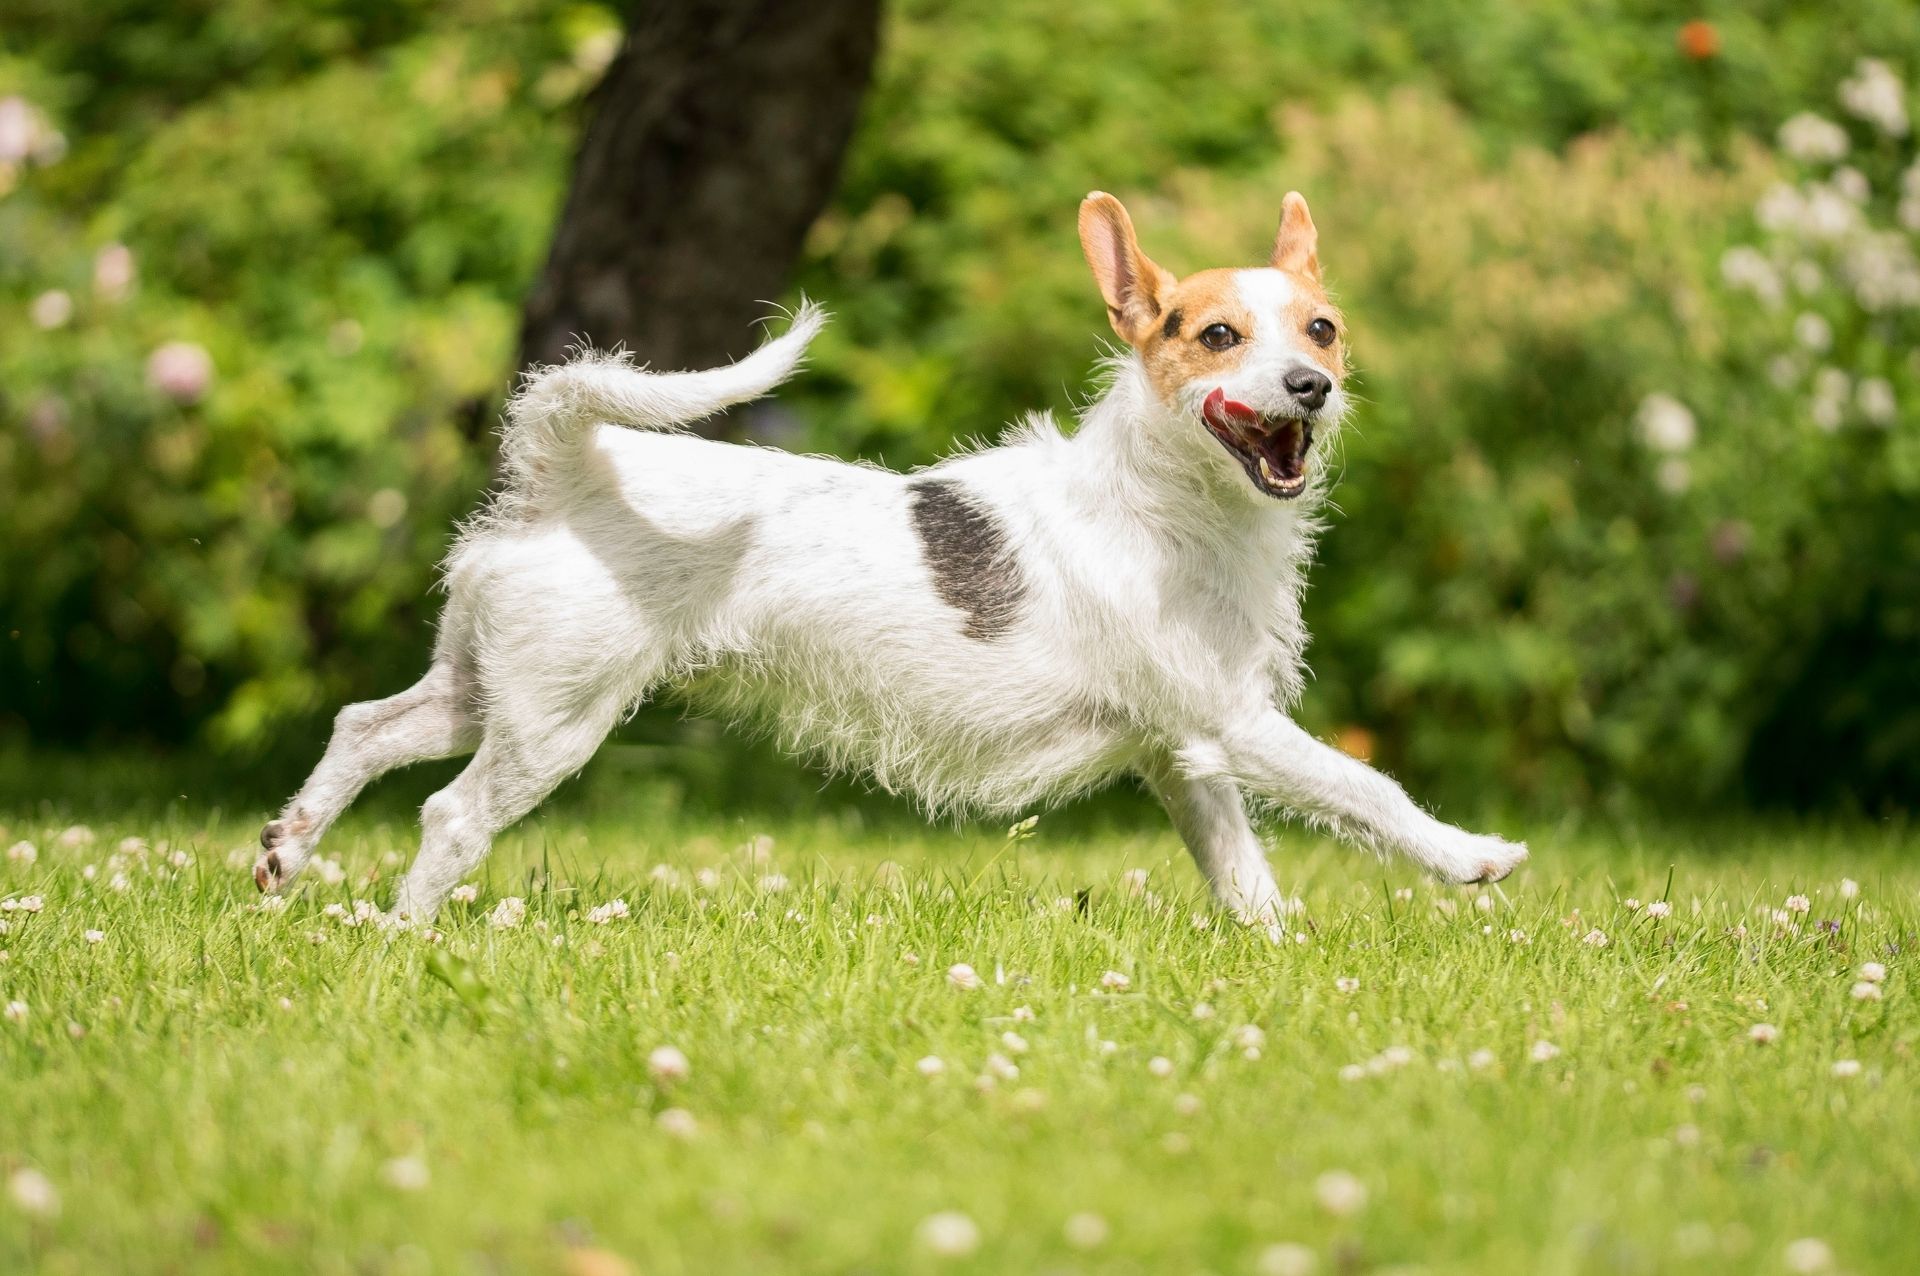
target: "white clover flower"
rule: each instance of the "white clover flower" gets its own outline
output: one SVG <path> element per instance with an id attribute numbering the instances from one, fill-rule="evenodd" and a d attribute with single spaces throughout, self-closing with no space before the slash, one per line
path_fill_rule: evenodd
<path id="1" fill-rule="evenodd" d="M 5 1019 L 12 1023 L 19 1024 L 25 1023 L 29 1014 L 29 1008 L 26 1002 L 19 1000 L 9 1000 L 5 1005 L 3 1014 Z"/>
<path id="2" fill-rule="evenodd" d="M 1841 250 L 1838 273 L 1863 308 L 1872 313 L 1881 313 L 1920 306 L 1920 263 L 1907 236 L 1897 232 L 1876 230 L 1851 236 Z"/>
<path id="3" fill-rule="evenodd" d="M 724 878 L 718 870 L 710 866 L 701 868 L 694 873 L 695 884 L 701 890 L 707 892 L 717 891 L 724 884 Z"/>
<path id="4" fill-rule="evenodd" d="M 1859 882 L 1850 878 L 1842 878 L 1839 884 L 1838 892 L 1842 899 L 1852 900 L 1859 896 L 1861 888 Z"/>
<path id="5" fill-rule="evenodd" d="M 1154 1056 L 1148 1062 L 1147 1067 L 1150 1074 L 1157 1078 L 1164 1079 L 1171 1077 L 1175 1069 L 1173 1062 L 1164 1056 Z"/>
<path id="6" fill-rule="evenodd" d="M 1816 353 L 1823 353 L 1831 348 L 1833 337 L 1831 325 L 1820 315 L 1807 311 L 1796 318 L 1793 327 L 1794 338 L 1799 344 Z"/>
<path id="7" fill-rule="evenodd" d="M 971 965 L 966 963 L 954 963 L 947 972 L 947 979 L 950 985 L 957 989 L 968 991 L 976 990 L 983 986 L 983 981 Z"/>
<path id="8" fill-rule="evenodd" d="M 1339 1069 L 1338 1074 L 1340 1080 L 1347 1082 L 1352 1082 L 1364 1079 L 1369 1074 L 1364 1066 L 1356 1064 L 1348 1064 Z"/>
<path id="9" fill-rule="evenodd" d="M 1232 1036 L 1235 1046 L 1244 1050 L 1250 1049 L 1257 1050 L 1264 1047 L 1266 1043 L 1266 1034 L 1260 1027 L 1248 1023 L 1238 1028 Z"/>
<path id="10" fill-rule="evenodd" d="M 43 1217 L 53 1217 L 60 1212 L 60 1196 L 53 1184 L 41 1171 L 30 1167 L 24 1167 L 14 1171 L 8 1178 L 9 1193 L 16 1205 L 26 1213 Z"/>
<path id="11" fill-rule="evenodd" d="M 1011 1013 L 1011 1018 L 1017 1022 L 1032 1022 L 1035 1018 L 1035 1013 L 1029 1006 L 1023 1005 L 1015 1008 Z"/>
<path id="12" fill-rule="evenodd" d="M 65 290 L 51 289 L 38 294 L 29 305 L 29 318 L 34 325 L 43 330 L 53 330 L 64 326 L 71 319 L 74 309 L 71 297 Z"/>
<path id="13" fill-rule="evenodd" d="M 938 1056 L 929 1055 L 918 1060 L 915 1066 L 920 1075 L 930 1078 L 942 1075 L 946 1070 L 946 1063 Z"/>
<path id="14" fill-rule="evenodd" d="M 395 1158 L 386 1162 L 382 1168 L 382 1177 L 388 1185 L 398 1191 L 413 1192 L 425 1189 L 430 1184 L 430 1173 L 423 1158 L 411 1155 Z"/>
<path id="15" fill-rule="evenodd" d="M 1020 1074 L 1019 1066 L 1003 1055 L 996 1052 L 988 1055 L 983 1064 L 982 1080 L 988 1083 L 997 1082 L 1010 1082 L 1017 1079 Z"/>
<path id="16" fill-rule="evenodd" d="M 677 1047 L 670 1045 L 662 1045 L 649 1052 L 647 1063 L 649 1075 L 656 1084 L 664 1086 L 684 1082 L 690 1075 L 691 1069 L 688 1057 Z"/>
<path id="17" fill-rule="evenodd" d="M 1509 942 L 1516 945 L 1525 945 L 1531 942 L 1528 933 L 1522 929 L 1515 928 L 1508 932 Z"/>
<path id="18" fill-rule="evenodd" d="M 1335 984 L 1336 990 L 1341 993 L 1350 995 L 1358 992 L 1361 986 L 1358 978 L 1349 976 L 1336 977 Z"/>
<path id="19" fill-rule="evenodd" d="M 1785 908 L 1791 912 L 1804 915 L 1810 911 L 1811 903 L 1809 897 L 1803 894 L 1795 894 L 1787 898 L 1784 902 Z"/>
<path id="20" fill-rule="evenodd" d="M 682 1141 L 690 1141 L 698 1135 L 698 1123 L 691 1112 L 683 1108 L 669 1107 L 661 1111 L 656 1117 L 656 1125 L 666 1136 Z"/>
<path id="21" fill-rule="evenodd" d="M 1003 1045 L 1010 1054 L 1025 1054 L 1029 1049 L 1029 1043 L 1025 1038 L 1012 1031 L 1007 1031 L 1002 1034 L 1001 1039 Z"/>
<path id="22" fill-rule="evenodd" d="M 98 929 L 88 929 L 83 932 L 83 941 L 90 946 L 102 943 L 105 938 L 105 931 Z"/>
<path id="23" fill-rule="evenodd" d="M 1647 903 L 1644 910 L 1647 917 L 1657 919 L 1663 919 L 1672 915 L 1672 906 L 1670 902 L 1665 900 L 1655 900 Z"/>
<path id="24" fill-rule="evenodd" d="M 96 294 L 104 300 L 111 302 L 122 301 L 131 293 L 137 274 L 134 254 L 124 244 L 112 243 L 100 248 L 94 259 L 92 284 Z"/>
<path id="25" fill-rule="evenodd" d="M 1543 1063 L 1548 1062 L 1559 1056 L 1561 1052 L 1559 1048 L 1548 1040 L 1542 1039 L 1535 1042 L 1529 1052 L 1530 1059 L 1536 1063 Z"/>
<path id="26" fill-rule="evenodd" d="M 35 894 L 20 897 L 13 902 L 19 911 L 27 913 L 38 914 L 44 910 L 45 902 L 42 896 Z"/>
<path id="27" fill-rule="evenodd" d="M 1597 948 L 1607 947 L 1610 941 L 1608 936 L 1598 928 L 1593 928 L 1583 937 L 1582 942 L 1587 945 Z"/>
<path id="28" fill-rule="evenodd" d="M 329 887 L 338 886 L 346 880 L 347 875 L 344 869 L 335 858 L 317 857 L 313 864 L 313 869 L 323 884 Z"/>
<path id="29" fill-rule="evenodd" d="M 1190 1093 L 1182 1093 L 1174 1098 L 1173 1107 L 1176 1114 L 1183 1117 L 1191 1117 L 1196 1115 L 1202 1110 L 1203 1104 L 1199 1097 Z"/>
<path id="30" fill-rule="evenodd" d="M 1888 972 L 1886 967 L 1883 963 L 1875 961 L 1863 962 L 1859 970 L 1859 978 L 1864 981 L 1878 984 L 1885 981 Z"/>
<path id="31" fill-rule="evenodd" d="M 1840 84 L 1838 96 L 1841 104 L 1850 114 L 1871 124 L 1889 137 L 1905 137 L 1909 130 L 1905 89 L 1898 76 L 1886 62 L 1872 58 L 1861 58 L 1856 63 L 1853 75 Z"/>
<path id="32" fill-rule="evenodd" d="M 1849 165 L 1835 170 L 1829 178 L 1829 186 L 1841 195 L 1857 205 L 1866 203 L 1871 195 L 1870 183 L 1864 174 Z"/>
<path id="33" fill-rule="evenodd" d="M 1833 1253 L 1827 1243 L 1817 1238 L 1806 1237 L 1794 1240 L 1786 1246 L 1783 1255 L 1785 1265 L 1789 1271 L 1801 1276 L 1810 1276 L 1830 1270 L 1833 1265 Z"/>
<path id="34" fill-rule="evenodd" d="M 965 1213 L 954 1209 L 933 1214 L 922 1220 L 915 1233 L 921 1247 L 938 1257 L 965 1257 L 975 1252 L 980 1245 L 981 1235 L 977 1224 Z"/>
<path id="35" fill-rule="evenodd" d="M 1468 1055 L 1466 1061 L 1468 1068 L 1477 1071 L 1484 1071 L 1494 1066 L 1497 1062 L 1497 1057 L 1491 1049 L 1481 1048 L 1475 1050 Z"/>
<path id="36" fill-rule="evenodd" d="M 1831 1076 L 1840 1079 L 1847 1079 L 1859 1076 L 1863 1070 L 1862 1064 L 1857 1059 L 1841 1059 L 1835 1061 L 1831 1066 Z"/>
<path id="37" fill-rule="evenodd" d="M 1403 887 L 1401 888 L 1396 888 L 1393 894 L 1394 901 L 1404 903 L 1413 901 L 1414 895 L 1414 891 L 1410 888 Z"/>
<path id="38" fill-rule="evenodd" d="M 786 891 L 789 887 L 790 881 L 785 875 L 776 872 L 763 875 L 758 879 L 757 889 L 764 893 L 778 893 Z"/>
<path id="39" fill-rule="evenodd" d="M 31 841 L 21 840 L 8 847 L 6 857 L 9 862 L 26 866 L 36 863 L 38 856 L 37 848 Z"/>
<path id="40" fill-rule="evenodd" d="M 1671 495 L 1677 496 L 1683 494 L 1690 488 L 1692 478 L 1691 467 L 1688 461 L 1679 457 L 1668 457 L 1660 462 L 1656 470 L 1656 482 L 1661 489 Z"/>
<path id="41" fill-rule="evenodd" d="M 1063 1227 L 1063 1238 L 1071 1248 L 1085 1250 L 1097 1248 L 1106 1242 L 1110 1234 L 1110 1229 L 1105 1219 L 1100 1214 L 1082 1211 L 1069 1216 Z"/>
<path id="42" fill-rule="evenodd" d="M 66 849 L 79 849 L 91 846 L 97 841 L 96 831 L 85 825 L 76 824 L 62 831 L 56 839 L 59 846 Z"/>
<path id="43" fill-rule="evenodd" d="M 1291 1242 L 1281 1242 L 1266 1246 L 1257 1257 L 1255 1267 L 1258 1276 L 1311 1276 L 1317 1265 L 1317 1258 L 1314 1251 L 1307 1246 Z"/>
<path id="44" fill-rule="evenodd" d="M 1779 1030 L 1776 1026 L 1765 1022 L 1752 1025 L 1747 1032 L 1748 1039 L 1757 1045 L 1768 1045 L 1777 1041 L 1780 1035 Z"/>
<path id="45" fill-rule="evenodd" d="M 1130 978 L 1122 972 L 1107 970 L 1100 978 L 1100 984 L 1103 989 L 1110 991 L 1123 991 L 1130 987 Z"/>
<path id="46" fill-rule="evenodd" d="M 1853 1000 L 1863 1002 L 1872 1001 L 1876 1002 L 1882 1000 L 1883 993 L 1881 987 L 1878 983 L 1862 980 L 1852 986 L 1850 993 Z"/>
<path id="47" fill-rule="evenodd" d="M 470 883 L 464 883 L 455 887 L 450 894 L 450 899 L 455 902 L 465 904 L 471 903 L 477 900 L 479 892 L 477 885 Z"/>
<path id="48" fill-rule="evenodd" d="M 1849 147 L 1849 139 L 1844 129 L 1832 121 L 1811 112 L 1801 112 L 1789 118 L 1778 128 L 1777 139 L 1780 149 L 1791 158 L 1804 163 L 1834 162 L 1845 156 Z"/>
<path id="49" fill-rule="evenodd" d="M 505 929 L 518 927 L 524 919 L 527 911 L 525 900 L 520 897 L 507 897 L 500 900 L 489 915 L 489 922 L 493 927 Z"/>
<path id="50" fill-rule="evenodd" d="M 285 911 L 289 902 L 285 895 L 270 895 L 261 899 L 249 907 L 254 911 L 271 914 Z M 130 886 L 124 874 L 115 874 L 109 885 L 110 889 L 119 892 L 125 892 Z"/>
<path id="51" fill-rule="evenodd" d="M 592 924 L 605 926 L 615 920 L 628 917 L 630 910 L 624 898 L 616 898 L 608 902 L 590 909 L 585 918 Z"/>
<path id="52" fill-rule="evenodd" d="M 1343 1170 L 1333 1170 L 1321 1174 L 1315 1181 L 1315 1197 L 1321 1207 L 1331 1214 L 1341 1217 L 1350 1216 L 1365 1207 L 1368 1197 L 1368 1189 L 1355 1175 Z"/>
<path id="53" fill-rule="evenodd" d="M 678 869 L 671 865 L 662 863 L 654 865 L 649 874 L 650 880 L 658 886 L 668 889 L 676 889 L 682 884 L 682 876 Z"/>

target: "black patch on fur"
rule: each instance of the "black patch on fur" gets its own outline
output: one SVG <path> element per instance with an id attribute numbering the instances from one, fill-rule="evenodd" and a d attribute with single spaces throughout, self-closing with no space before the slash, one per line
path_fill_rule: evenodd
<path id="1" fill-rule="evenodd" d="M 1183 312 L 1177 308 L 1168 313 L 1162 332 L 1164 338 L 1171 339 L 1178 335 L 1183 321 Z"/>
<path id="2" fill-rule="evenodd" d="M 1004 533 L 992 516 L 968 497 L 960 483 L 946 479 L 925 479 L 912 484 L 911 518 L 940 599 L 966 614 L 965 635 L 986 642 L 1004 634 L 1016 619 L 1027 590 Z"/>

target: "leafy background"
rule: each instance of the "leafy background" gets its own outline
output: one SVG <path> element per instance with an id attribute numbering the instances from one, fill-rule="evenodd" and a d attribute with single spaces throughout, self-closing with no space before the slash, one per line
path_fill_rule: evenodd
<path id="1" fill-rule="evenodd" d="M 1920 391 L 1912 302 L 1885 303 L 1870 285 L 1908 268 L 1920 208 L 1912 138 L 1840 100 L 1863 58 L 1882 59 L 1901 103 L 1920 56 L 1920 14 L 1906 3 L 1720 5 L 1472 0 L 1325 7 L 904 0 L 890 6 L 881 68 L 835 202 L 812 233 L 797 284 L 838 312 L 811 372 L 748 427 L 786 445 L 915 465 L 1030 408 L 1083 403 L 1104 324 L 1071 229 L 1077 198 L 1098 186 L 1127 199 L 1150 252 L 1176 270 L 1259 258 L 1284 190 L 1307 191 L 1356 344 L 1362 411 L 1342 441 L 1339 510 L 1307 603 L 1315 640 L 1307 722 L 1449 803 L 1691 811 L 1736 803 L 1894 810 L 1920 792 Z M 522 295 L 542 257 L 589 89 L 616 46 L 614 11 L 538 0 L 23 2 L 0 28 L 0 741 L 36 748 L 191 747 L 252 769 L 309 760 L 332 708 L 409 682 L 430 640 L 435 560 L 483 488 Z M 1837 157 L 1781 125 L 1810 110 L 1844 130 Z"/>

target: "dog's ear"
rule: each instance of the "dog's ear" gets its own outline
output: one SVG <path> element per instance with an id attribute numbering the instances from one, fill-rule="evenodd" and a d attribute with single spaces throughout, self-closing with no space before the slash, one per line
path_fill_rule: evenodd
<path id="1" fill-rule="evenodd" d="M 1273 268 L 1305 275 L 1317 282 L 1321 279 L 1321 270 L 1317 252 L 1317 233 L 1305 198 L 1299 192 L 1289 192 L 1283 199 L 1279 226 L 1270 261 Z"/>
<path id="2" fill-rule="evenodd" d="M 1176 282 L 1171 274 L 1150 260 L 1139 248 L 1131 220 L 1123 205 L 1110 194 L 1095 192 L 1088 195 L 1080 206 L 1078 222 L 1081 245 L 1104 298 L 1112 326 L 1119 337 L 1136 347 L 1144 341 L 1161 314 L 1163 299 Z"/>

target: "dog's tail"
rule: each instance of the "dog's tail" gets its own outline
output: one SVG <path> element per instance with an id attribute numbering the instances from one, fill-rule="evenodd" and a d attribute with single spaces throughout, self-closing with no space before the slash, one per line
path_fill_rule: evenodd
<path id="1" fill-rule="evenodd" d="M 523 498 L 569 472 L 581 440 L 595 423 L 610 423 L 650 430 L 673 430 L 769 392 L 795 371 L 811 341 L 828 319 L 822 308 L 803 299 L 786 332 L 732 365 L 702 371 L 657 373 L 635 367 L 630 356 L 586 351 L 564 364 L 531 369 L 508 405 L 500 458 L 508 492 Z"/>

